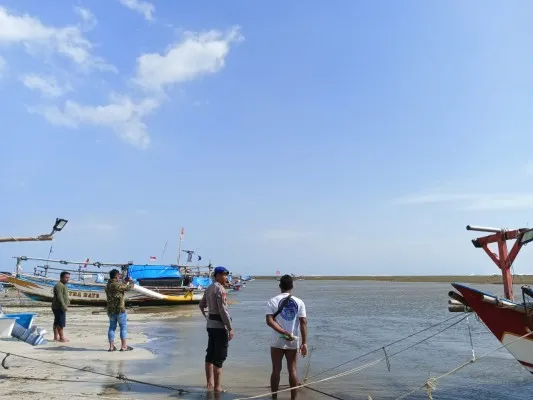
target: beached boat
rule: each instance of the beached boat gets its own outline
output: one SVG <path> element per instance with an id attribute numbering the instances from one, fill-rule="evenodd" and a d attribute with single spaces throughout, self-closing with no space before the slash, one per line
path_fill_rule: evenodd
<path id="1" fill-rule="evenodd" d="M 493 228 L 467 226 L 467 230 L 486 232 L 493 234 L 472 240 L 475 247 L 483 249 L 502 271 L 504 291 L 504 298 L 457 283 L 451 283 L 457 292 L 453 291 L 449 292 L 449 311 L 456 312 L 475 312 L 497 339 L 502 343 L 521 365 L 525 367 L 529 372 L 533 373 L 533 303 L 525 300 L 533 297 L 533 290 L 527 286 L 521 287 L 522 303 L 514 301 L 511 267 L 522 246 L 533 241 L 533 229 L 524 229 L 508 230 Z M 498 244 L 498 254 L 494 253 L 489 247 L 490 244 Z M 509 253 L 507 246 L 507 240 L 516 240 Z"/>
<path id="2" fill-rule="evenodd" d="M 1 285 L 6 288 L 12 287 L 12 284 L 8 282 L 8 276 L 9 276 L 13 275 L 9 272 L 5 271 L 0 271 L 0 285 Z"/>
<path id="3" fill-rule="evenodd" d="M 39 328 L 33 324 L 34 319 L 37 314 L 25 312 L 23 313 L 10 313 L 6 314 L 2 312 L 2 308 L 0 305 L 0 338 L 6 338 L 13 337 L 35 346 L 46 342 L 44 336 L 47 332 L 43 329 Z"/>
<path id="4" fill-rule="evenodd" d="M 16 321 L 16 318 L 12 317 L 11 318 L 7 317 L 4 317 L 0 316 L 0 338 L 7 338 L 11 337 L 11 334 Z"/>
<path id="5" fill-rule="evenodd" d="M 125 300 L 127 305 L 151 306 L 158 305 L 199 304 L 206 286 L 212 282 L 209 276 L 192 276 L 188 273 L 182 274 L 178 266 L 168 265 L 142 265 L 78 262 L 22 257 L 17 257 L 16 275 L 8 277 L 8 281 L 23 294 L 36 301 L 51 302 L 53 297 L 53 289 L 59 278 L 48 277 L 48 273 L 57 272 L 65 270 L 71 272 L 71 279 L 67 285 L 71 304 L 91 306 L 104 305 L 108 302 L 105 291 L 107 280 L 106 271 L 86 271 L 85 268 L 89 265 L 100 267 L 114 267 L 121 268 L 124 274 L 132 279 L 134 283 L 134 290 L 125 292 Z M 65 265 L 78 265 L 78 270 L 71 270 L 59 268 L 52 268 L 48 265 L 35 267 L 33 275 L 23 273 L 21 263 L 28 260 L 39 261 L 45 261 L 49 263 L 59 263 Z"/>

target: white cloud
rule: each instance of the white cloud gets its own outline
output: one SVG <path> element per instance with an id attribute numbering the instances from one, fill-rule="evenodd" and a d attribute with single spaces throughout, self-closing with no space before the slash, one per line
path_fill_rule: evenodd
<path id="1" fill-rule="evenodd" d="M 85 29 L 90 30 L 94 28 L 97 24 L 97 21 L 94 15 L 90 10 L 79 7 L 75 7 L 74 9 L 77 15 L 83 20 Z"/>
<path id="2" fill-rule="evenodd" d="M 155 6 L 151 3 L 147 1 L 141 0 L 119 0 L 122 5 L 143 15 L 147 21 L 153 21 L 154 17 L 153 18 L 153 13 L 155 13 Z"/>
<path id="3" fill-rule="evenodd" d="M 48 76 L 41 76 L 34 74 L 30 74 L 22 77 L 23 82 L 26 87 L 32 90 L 36 90 L 41 92 L 43 96 L 48 97 L 57 98 L 62 96 L 72 89 L 68 86 L 63 87 L 57 83 L 54 77 Z"/>
<path id="4" fill-rule="evenodd" d="M 44 48 L 49 48 L 69 59 L 84 68 L 94 68 L 104 70 L 116 70 L 116 68 L 107 64 L 100 58 L 93 55 L 91 42 L 85 38 L 79 28 L 75 26 L 56 27 L 44 25 L 40 20 L 28 15 L 16 15 L 9 13 L 6 8 L 0 6 L 0 44 L 22 44 L 29 48 L 41 50 Z"/>
<path id="5" fill-rule="evenodd" d="M 109 103 L 104 105 L 92 106 L 83 105 L 69 100 L 65 102 L 64 108 L 61 109 L 56 106 L 48 106 L 31 109 L 30 111 L 38 113 L 42 115 L 52 124 L 75 128 L 82 124 L 104 127 L 111 129 L 124 141 L 139 148 L 145 148 L 149 146 L 150 140 L 146 125 L 143 121 L 144 117 L 152 113 L 161 104 L 157 100 L 148 98 L 136 103 L 129 96 L 111 94 Z"/>
<path id="6" fill-rule="evenodd" d="M 419 205 L 451 203 L 455 203 L 458 209 L 463 210 L 479 211 L 484 210 L 493 210 L 516 209 L 533 208 L 533 194 L 529 193 L 437 193 L 409 196 L 398 199 L 393 203 L 408 205 Z"/>
<path id="7" fill-rule="evenodd" d="M 171 46 L 164 54 L 154 53 L 141 55 L 137 60 L 137 75 L 134 81 L 145 89 L 158 91 L 167 86 L 191 80 L 207 74 L 215 73 L 224 67 L 225 59 L 229 52 L 231 44 L 243 39 L 238 28 L 235 27 L 225 34 L 218 31 L 211 31 L 200 33 L 186 33 L 184 40 Z"/>

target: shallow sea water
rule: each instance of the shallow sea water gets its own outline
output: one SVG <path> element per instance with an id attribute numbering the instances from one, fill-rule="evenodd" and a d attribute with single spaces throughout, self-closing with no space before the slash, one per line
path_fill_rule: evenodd
<path id="1" fill-rule="evenodd" d="M 293 294 L 305 301 L 308 315 L 310 357 L 299 360 L 300 379 L 306 375 L 312 381 L 346 371 L 384 357 L 383 350 L 314 378 L 316 374 L 430 326 L 455 316 L 457 320 L 465 316 L 448 312 L 447 307 L 449 284 L 330 281 L 296 281 Z M 472 358 L 467 320 L 463 320 L 455 326 L 423 343 L 415 346 L 390 359 L 390 372 L 385 360 L 362 371 L 343 377 L 311 386 L 344 399 L 394 399 L 424 384 L 430 375 L 437 376 L 447 372 Z M 191 392 L 180 397 L 173 393 L 172 398 L 205 399 L 203 361 L 207 340 L 205 321 L 196 306 L 190 306 L 190 314 L 143 329 L 153 340 L 144 346 L 157 353 L 157 359 L 128 365 L 109 365 L 110 373 L 123 372 L 154 383 L 187 389 Z M 270 369 L 269 346 L 268 342 L 270 331 L 265 322 L 265 302 L 278 293 L 277 281 L 252 281 L 241 291 L 229 297 L 236 302 L 230 308 L 235 328 L 235 337 L 230 343 L 228 358 L 224 366 L 223 383 L 228 392 L 219 398 L 228 399 L 250 396 L 268 392 Z M 533 377 L 504 348 L 439 381 L 433 395 L 433 399 L 533 399 Z M 470 315 L 469 321 L 476 355 L 481 355 L 501 345 L 475 315 Z M 166 390 L 137 385 L 116 384 L 106 387 L 106 393 L 121 392 L 126 396 L 138 398 L 169 398 Z M 392 355 L 441 330 L 455 320 L 386 348 L 387 354 Z M 302 399 L 327 399 L 327 396 L 304 389 L 299 393 Z M 497 294 L 503 290 L 500 285 L 471 285 L 478 289 Z M 426 393 L 422 390 L 406 398 L 411 399 L 426 399 Z M 151 313 L 157 322 L 157 311 L 145 309 L 135 311 Z M 282 384 L 289 383 L 285 368 L 282 374 Z M 279 399 L 289 398 L 289 393 L 284 393 Z"/>

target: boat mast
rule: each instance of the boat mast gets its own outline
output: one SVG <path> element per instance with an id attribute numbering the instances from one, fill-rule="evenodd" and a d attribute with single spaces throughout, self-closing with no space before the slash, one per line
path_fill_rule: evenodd
<path id="1" fill-rule="evenodd" d="M 524 233 L 533 231 L 532 229 L 523 228 L 510 230 L 501 228 L 494 228 L 468 225 L 465 230 L 481 232 L 488 232 L 493 234 L 471 240 L 475 248 L 482 248 L 496 265 L 500 268 L 502 275 L 504 287 L 504 294 L 507 299 L 512 301 L 514 300 L 511 267 L 519 252 L 523 244 L 532 240 L 529 236 Z M 498 254 L 494 253 L 488 246 L 496 242 L 498 249 Z M 509 253 L 506 240 L 512 240 L 516 239 Z"/>
<path id="2" fill-rule="evenodd" d="M 179 243 L 178 254 L 177 261 L 178 269 L 180 268 L 180 264 L 181 250 L 182 241 L 184 237 L 184 229 L 182 226 L 181 231 Z"/>

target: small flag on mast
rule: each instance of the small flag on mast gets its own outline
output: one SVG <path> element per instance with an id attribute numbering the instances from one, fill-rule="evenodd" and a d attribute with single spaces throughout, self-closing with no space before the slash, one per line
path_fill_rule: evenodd
<path id="1" fill-rule="evenodd" d="M 184 250 L 182 251 L 188 254 L 187 263 L 193 262 L 192 261 L 192 257 L 195 252 L 191 250 Z"/>
<path id="2" fill-rule="evenodd" d="M 150 261 L 155 261 L 156 259 L 156 257 L 154 256 L 150 256 Z"/>
<path id="3" fill-rule="evenodd" d="M 180 238 L 183 239 L 184 237 L 184 229 L 183 226 L 181 230 L 181 234 Z"/>

